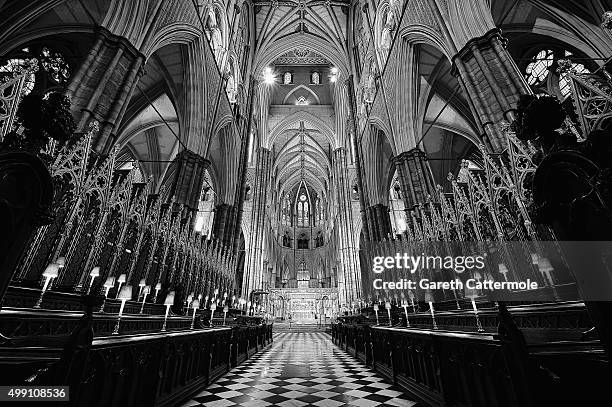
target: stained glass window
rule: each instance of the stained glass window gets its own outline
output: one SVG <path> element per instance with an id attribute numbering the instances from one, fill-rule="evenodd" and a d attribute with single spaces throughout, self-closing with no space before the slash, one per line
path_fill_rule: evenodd
<path id="1" fill-rule="evenodd" d="M 547 78 L 549 73 L 549 69 L 552 65 L 554 61 L 554 52 L 551 50 L 542 50 L 534 57 L 527 67 L 525 72 L 526 74 L 528 84 L 532 86 L 536 86 L 542 84 Z"/>
<path id="2" fill-rule="evenodd" d="M 291 72 L 285 72 L 284 77 L 283 83 L 286 85 L 292 84 L 293 80 Z"/>

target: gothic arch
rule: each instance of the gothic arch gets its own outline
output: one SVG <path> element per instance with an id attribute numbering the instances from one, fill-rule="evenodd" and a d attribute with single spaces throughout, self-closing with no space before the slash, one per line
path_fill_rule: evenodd
<path id="1" fill-rule="evenodd" d="M 297 91 L 303 89 L 312 94 L 315 99 L 317 103 L 315 104 L 320 104 L 320 99 L 316 93 L 308 86 L 301 84 L 290 91 L 285 97 L 282 104 L 286 104 L 288 99 Z"/>
<path id="2" fill-rule="evenodd" d="M 265 142 L 264 146 L 267 148 L 271 148 L 271 147 L 278 136 L 287 130 L 293 125 L 301 121 L 308 123 L 321 131 L 321 132 L 327 139 L 334 149 L 338 147 L 336 138 L 332 129 L 326 122 L 309 112 L 301 110 L 289 115 L 276 125 Z"/>

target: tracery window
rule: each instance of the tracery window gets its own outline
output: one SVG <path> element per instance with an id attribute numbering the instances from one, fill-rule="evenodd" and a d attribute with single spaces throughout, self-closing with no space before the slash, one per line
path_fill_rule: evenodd
<path id="1" fill-rule="evenodd" d="M 297 206 L 297 216 L 298 226 L 309 226 L 309 205 L 305 194 L 301 194 L 298 201 Z"/>
<path id="2" fill-rule="evenodd" d="M 0 78 L 4 76 L 12 76 L 13 72 L 25 69 L 28 65 L 27 61 L 35 58 L 38 62 L 38 71 L 29 75 L 26 79 L 24 85 L 25 95 L 29 94 L 36 88 L 36 92 L 43 93 L 50 91 L 54 88 L 61 87 L 66 84 L 72 73 L 70 66 L 63 54 L 48 46 L 35 45 L 31 47 L 26 47 L 12 53 L 10 57 L 6 59 L 0 58 Z"/>
<path id="3" fill-rule="evenodd" d="M 549 68 L 553 65 L 554 61 L 554 54 L 552 50 L 542 50 L 535 56 L 526 68 L 525 73 L 527 81 L 530 86 L 536 86 L 541 84 L 545 81 L 548 76 L 549 72 Z"/>
<path id="4" fill-rule="evenodd" d="M 526 67 L 524 73 L 528 83 L 536 92 L 554 95 L 563 100 L 570 96 L 571 90 L 571 86 L 566 72 L 559 74 L 557 70 L 560 60 L 569 60 L 573 71 L 577 73 L 589 73 L 590 71 L 582 64 L 575 61 L 575 57 L 571 51 L 560 49 L 543 49 L 536 53 Z"/>

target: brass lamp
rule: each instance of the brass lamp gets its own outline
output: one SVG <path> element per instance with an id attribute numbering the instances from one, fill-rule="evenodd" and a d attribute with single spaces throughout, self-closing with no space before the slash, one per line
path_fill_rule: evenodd
<path id="1" fill-rule="evenodd" d="M 121 290 L 122 285 L 126 282 L 126 274 L 121 274 L 117 279 L 117 281 L 119 284 L 117 291 L 116 297 L 114 298 L 118 298 L 119 294 Z"/>
<path id="2" fill-rule="evenodd" d="M 119 327 L 125 304 L 126 300 L 131 300 L 132 296 L 132 285 L 124 285 L 118 295 L 118 299 L 120 299 L 121 303 L 117 320 L 114 330 L 112 334 L 116 336 L 119 332 Z"/>
<path id="3" fill-rule="evenodd" d="M 100 308 L 99 312 L 103 312 L 104 308 L 105 302 L 108 296 L 108 294 L 111 288 L 114 287 L 115 283 L 115 277 L 111 276 L 108 276 L 104 284 L 103 284 L 105 291 L 105 297 L 103 302 Z"/>
<path id="4" fill-rule="evenodd" d="M 164 304 L 166 307 L 164 322 L 161 330 L 162 332 L 166 331 L 167 320 L 170 308 L 174 303 L 175 295 L 175 291 L 169 291 L 165 299 Z"/>
<path id="5" fill-rule="evenodd" d="M 196 312 L 199 307 L 200 307 L 200 303 L 198 299 L 196 299 L 191 302 L 191 306 L 193 309 L 192 321 L 191 325 L 191 329 L 194 329 Z"/>
<path id="6" fill-rule="evenodd" d="M 151 290 L 151 286 L 150 285 L 146 285 L 143 290 L 143 296 L 142 303 L 140 311 L 140 314 L 142 314 L 144 309 L 144 303 L 145 305 L 147 295 L 150 294 Z"/>
<path id="7" fill-rule="evenodd" d="M 95 278 L 99 277 L 100 273 L 100 267 L 96 266 L 97 267 L 94 267 L 90 273 L 91 280 L 87 291 L 87 294 L 89 294 L 93 285 Z"/>
<path id="8" fill-rule="evenodd" d="M 41 308 L 42 301 L 45 293 L 52 279 L 57 277 L 60 268 L 59 264 L 53 262 L 48 265 L 42 275 L 45 279 L 40 297 L 34 307 L 35 308 Z"/>

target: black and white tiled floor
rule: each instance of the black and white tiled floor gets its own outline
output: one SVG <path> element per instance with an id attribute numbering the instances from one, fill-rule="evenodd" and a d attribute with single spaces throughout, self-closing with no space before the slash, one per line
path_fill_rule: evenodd
<path id="1" fill-rule="evenodd" d="M 267 406 L 298 407 L 306 406 L 329 407 L 351 406 L 362 407 L 389 406 L 403 406 L 410 407 L 416 404 L 370 369 L 334 345 L 329 334 L 314 332 L 310 333 L 280 333 L 275 335 L 273 345 L 230 372 L 181 407 L 203 406 L 208 407 L 228 407 L 232 406 L 263 407 Z"/>

